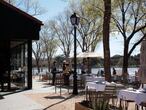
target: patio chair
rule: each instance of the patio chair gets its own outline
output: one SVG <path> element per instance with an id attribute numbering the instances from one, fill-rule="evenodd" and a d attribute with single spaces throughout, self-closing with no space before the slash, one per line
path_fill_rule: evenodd
<path id="1" fill-rule="evenodd" d="M 106 85 L 104 93 L 105 94 L 110 97 L 110 102 L 109 107 L 110 109 L 114 109 L 114 110 L 118 109 L 117 104 L 118 101 L 117 96 L 116 84 L 109 84 L 111 85 Z"/>
<path id="2" fill-rule="evenodd" d="M 60 90 L 60 94 L 61 96 L 62 88 L 67 88 L 69 94 L 69 85 L 64 85 L 64 79 L 62 75 L 61 76 L 61 72 L 60 75 L 57 76 L 55 80 L 55 93 L 57 93 L 57 88 L 61 89 Z"/>
<path id="3" fill-rule="evenodd" d="M 141 110 L 146 110 L 146 102 L 141 102 L 140 107 L 141 105 Z M 136 110 L 139 110 L 139 108 L 137 106 L 138 109 Z"/>
<path id="4" fill-rule="evenodd" d="M 95 89 L 89 89 L 91 90 L 87 90 L 86 93 L 86 101 L 92 102 L 93 100 L 97 98 L 97 93 Z"/>
<path id="5" fill-rule="evenodd" d="M 106 85 L 105 88 L 105 92 L 104 90 L 105 94 L 109 94 L 114 95 L 116 94 L 116 85 L 114 84 L 109 84 L 111 85 Z"/>
<path id="6" fill-rule="evenodd" d="M 116 87 L 117 95 L 121 89 L 125 89 L 125 86 L 124 85 L 119 83 L 119 85 L 117 82 Z"/>

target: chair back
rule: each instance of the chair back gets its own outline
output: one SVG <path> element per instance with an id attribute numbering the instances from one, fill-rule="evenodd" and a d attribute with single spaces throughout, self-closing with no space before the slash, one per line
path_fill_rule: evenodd
<path id="1" fill-rule="evenodd" d="M 104 93 L 110 95 L 116 95 L 116 85 L 114 84 L 109 84 L 111 85 L 106 85 Z"/>

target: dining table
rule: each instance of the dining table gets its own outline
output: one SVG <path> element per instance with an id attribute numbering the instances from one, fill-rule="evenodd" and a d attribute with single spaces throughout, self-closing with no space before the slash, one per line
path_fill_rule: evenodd
<path id="1" fill-rule="evenodd" d="M 106 86 L 106 82 L 102 82 L 94 81 L 92 82 L 86 82 L 86 86 L 85 87 L 86 91 L 88 90 L 92 90 L 90 89 L 97 91 L 104 91 Z"/>
<path id="2" fill-rule="evenodd" d="M 122 100 L 130 100 L 135 102 L 138 107 L 140 107 L 140 105 L 142 102 L 146 102 L 146 90 L 142 89 L 136 89 L 138 90 L 131 88 L 127 88 L 129 89 L 124 89 L 119 91 L 118 96 L 119 99 Z"/>
<path id="3" fill-rule="evenodd" d="M 86 82 L 95 81 L 101 81 L 99 82 L 104 81 L 105 81 L 105 77 L 97 76 L 91 75 L 93 76 L 85 76 L 85 80 Z"/>

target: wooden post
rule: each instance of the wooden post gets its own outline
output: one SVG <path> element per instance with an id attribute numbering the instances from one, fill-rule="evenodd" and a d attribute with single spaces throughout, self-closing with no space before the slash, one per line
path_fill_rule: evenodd
<path id="1" fill-rule="evenodd" d="M 26 82 L 28 82 L 27 86 L 28 84 L 28 89 L 32 89 L 32 41 L 30 40 L 28 40 L 28 46 L 27 51 L 28 49 L 28 56 L 27 54 L 28 60 L 27 58 L 28 62 L 27 60 L 28 64 L 27 62 L 28 71 L 28 75 L 27 79 L 28 81 Z"/>

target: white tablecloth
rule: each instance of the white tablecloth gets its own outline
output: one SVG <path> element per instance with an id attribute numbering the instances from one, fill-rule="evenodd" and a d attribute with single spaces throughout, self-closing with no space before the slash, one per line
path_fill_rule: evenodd
<path id="1" fill-rule="evenodd" d="M 105 81 L 105 77 L 101 77 L 93 76 L 85 76 L 85 80 L 86 82 L 93 81 Z"/>
<path id="2" fill-rule="evenodd" d="M 138 106 L 141 102 L 142 102 L 146 101 L 146 93 L 140 92 L 140 90 L 133 91 L 131 90 L 120 90 L 118 96 L 118 98 L 126 100 L 130 100 L 135 101 Z"/>
<path id="3" fill-rule="evenodd" d="M 138 94 L 137 95 L 135 101 L 138 106 L 141 102 L 146 102 L 146 93 L 142 93 L 142 92 Z"/>
<path id="4" fill-rule="evenodd" d="M 97 91 L 104 91 L 105 89 L 106 84 L 102 84 L 94 82 L 87 82 L 86 84 L 86 88 L 84 89 L 95 89 Z"/>

